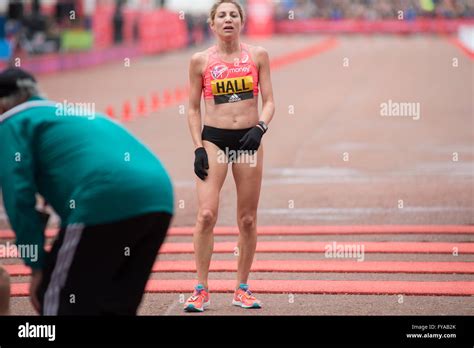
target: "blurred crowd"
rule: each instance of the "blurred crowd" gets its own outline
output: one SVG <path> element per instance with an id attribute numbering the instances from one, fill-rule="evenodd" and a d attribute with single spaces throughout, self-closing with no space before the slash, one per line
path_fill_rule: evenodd
<path id="1" fill-rule="evenodd" d="M 71 13 L 76 11 L 75 1 L 71 0 L 63 0 L 58 2 L 54 9 L 54 13 L 50 15 L 46 15 L 41 12 L 39 1 L 31 2 L 30 6 L 26 7 L 24 2 L 20 1 L 11 1 L 7 7 L 5 13 L 1 15 L 0 30 L 0 38 L 8 42 L 10 46 L 11 54 L 18 56 L 25 54 L 32 55 L 56 52 L 61 50 L 61 34 L 68 30 L 81 29 L 85 30 L 90 28 L 90 20 L 87 18 L 75 18 L 71 21 Z"/>
<path id="2" fill-rule="evenodd" d="M 115 13 L 109 23 L 101 23 L 112 28 L 113 44 L 122 44 L 125 23 L 124 8 L 137 5 L 143 0 L 56 0 L 47 13 L 42 8 L 40 0 L 0 0 L 0 61 L 14 57 L 61 52 L 90 50 L 99 33 L 94 31 L 103 31 L 103 27 L 92 29 L 92 19 L 95 9 L 88 4 L 112 4 Z M 345 19 L 358 19 L 371 21 L 389 19 L 399 19 L 400 11 L 403 11 L 403 20 L 414 20 L 418 18 L 474 18 L 474 0 L 272 0 L 275 5 L 276 20 L 317 18 L 334 20 Z M 208 12 L 187 14 L 185 18 L 188 31 L 188 46 L 198 44 L 212 36 L 206 21 Z M 146 0 L 155 8 L 164 8 L 167 0 Z M 138 42 L 138 18 L 134 19 L 133 30 L 134 41 Z M 249 0 L 241 0 L 244 6 L 249 4 Z M 75 18 L 71 18 L 71 13 L 76 13 Z"/>
<path id="3" fill-rule="evenodd" d="M 94 0 L 90 1 L 68 0 L 57 0 L 45 10 L 44 2 L 40 0 L 0 0 L 0 60 L 8 60 L 12 57 L 17 57 L 37 55 L 59 52 L 84 51 L 91 50 L 100 33 L 94 31 L 112 30 L 113 45 L 118 45 L 124 42 L 125 9 L 136 9 L 143 5 L 137 0 Z M 206 22 L 208 14 L 190 14 L 185 17 L 187 27 L 189 32 L 188 45 L 192 45 L 210 37 L 209 29 Z M 109 5 L 113 10 L 112 18 L 93 27 L 92 19 L 99 5 Z M 165 8 L 166 0 L 149 0 L 150 9 Z M 133 18 L 133 37 L 135 44 L 139 39 L 138 27 L 140 18 Z M 83 4 L 94 3 L 92 7 Z"/>
<path id="4" fill-rule="evenodd" d="M 319 18 L 336 20 L 343 19 L 379 20 L 388 19 L 398 19 L 399 15 L 399 11 L 403 11 L 403 20 L 413 20 L 420 17 L 437 18 L 474 18 L 474 0 L 276 0 L 276 15 L 279 20 L 287 19 L 293 14 L 295 19 Z"/>

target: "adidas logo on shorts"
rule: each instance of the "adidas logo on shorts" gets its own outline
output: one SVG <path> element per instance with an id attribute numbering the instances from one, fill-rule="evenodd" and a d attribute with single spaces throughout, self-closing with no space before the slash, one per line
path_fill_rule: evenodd
<path id="1" fill-rule="evenodd" d="M 229 103 L 231 103 L 241 101 L 241 99 L 238 95 L 234 94 L 229 98 Z"/>

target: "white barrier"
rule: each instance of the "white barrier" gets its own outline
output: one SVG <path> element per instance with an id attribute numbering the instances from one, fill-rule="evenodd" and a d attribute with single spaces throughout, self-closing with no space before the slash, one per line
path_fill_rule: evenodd
<path id="1" fill-rule="evenodd" d="M 458 35 L 459 39 L 465 47 L 469 50 L 474 53 L 474 26 L 473 26 L 464 25 L 459 27 Z"/>

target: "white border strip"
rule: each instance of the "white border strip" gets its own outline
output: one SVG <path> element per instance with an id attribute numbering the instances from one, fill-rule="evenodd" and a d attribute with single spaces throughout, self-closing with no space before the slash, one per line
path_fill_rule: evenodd
<path id="1" fill-rule="evenodd" d="M 67 226 L 64 238 L 58 252 L 55 264 L 48 287 L 45 294 L 43 306 L 44 306 L 43 312 L 45 316 L 52 315 L 58 315 L 58 313 L 60 302 L 60 293 L 66 282 L 69 270 L 84 229 L 84 224 L 73 224 Z"/>
<path id="2" fill-rule="evenodd" d="M 43 100 L 40 100 L 36 101 L 31 101 L 20 104 L 9 110 L 1 115 L 0 116 L 0 123 L 18 113 L 30 108 L 37 107 L 56 106 L 56 104 L 50 101 Z"/>

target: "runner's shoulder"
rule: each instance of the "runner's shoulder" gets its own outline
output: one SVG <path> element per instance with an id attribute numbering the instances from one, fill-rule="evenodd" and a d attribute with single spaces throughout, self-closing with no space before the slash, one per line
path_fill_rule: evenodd
<path id="1" fill-rule="evenodd" d="M 197 52 L 192 55 L 191 59 L 191 63 L 199 65 L 205 64 L 206 63 L 209 56 L 209 49 L 205 49 L 207 50 Z"/>
<path id="2" fill-rule="evenodd" d="M 207 63 L 209 54 L 208 50 L 203 50 L 205 51 L 200 51 L 193 54 L 191 58 L 191 66 L 195 68 L 197 72 L 198 71 L 203 71 Z"/>
<path id="3" fill-rule="evenodd" d="M 257 46 L 251 45 L 248 44 L 247 46 L 252 56 L 255 61 L 255 63 L 261 64 L 268 56 L 268 52 L 265 48 L 261 46 Z"/>

